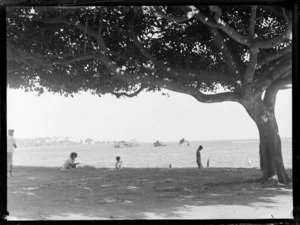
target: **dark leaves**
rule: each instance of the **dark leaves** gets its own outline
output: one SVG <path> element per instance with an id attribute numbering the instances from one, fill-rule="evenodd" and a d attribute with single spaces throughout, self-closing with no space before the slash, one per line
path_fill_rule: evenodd
<path id="1" fill-rule="evenodd" d="M 213 38 L 205 25 L 196 19 L 192 18 L 183 22 L 175 22 L 167 20 L 156 15 L 149 6 L 112 6 L 108 7 L 62 8 L 8 8 L 7 15 L 8 70 L 13 72 L 8 72 L 8 83 L 10 87 L 15 88 L 23 87 L 29 90 L 34 90 L 41 94 L 46 90 L 63 94 L 73 94 L 79 91 L 90 91 L 101 96 L 106 93 L 122 91 L 130 93 L 136 90 L 136 82 L 125 81 L 113 75 L 114 73 L 103 61 L 99 56 L 104 54 L 98 41 L 94 36 L 87 34 L 85 42 L 85 33 L 72 24 L 87 23 L 91 32 L 98 32 L 101 25 L 101 35 L 107 48 L 105 57 L 115 66 L 132 75 L 137 74 L 153 77 L 162 81 L 167 81 L 178 83 L 204 91 L 214 91 L 221 86 L 225 89 L 234 90 L 237 86 L 236 82 L 226 82 L 217 79 L 204 81 L 198 77 L 187 74 L 181 77 L 171 73 L 155 73 L 156 69 L 163 65 L 167 68 L 172 68 L 228 72 L 222 53 L 215 43 Z M 264 39 L 269 39 L 278 35 L 284 31 L 286 24 L 285 18 L 263 8 L 258 8 L 255 30 L 257 37 Z M 251 13 L 251 7 L 223 6 L 222 11 L 222 19 L 241 34 L 247 35 Z M 225 42 L 234 55 L 242 71 L 248 62 L 244 60 L 247 49 L 222 33 Z M 164 10 L 169 14 L 175 16 L 184 16 L 187 12 L 176 6 L 165 6 Z M 141 45 L 161 66 L 147 58 L 136 45 L 133 40 L 133 34 L 137 37 Z M 261 51 L 260 59 L 282 48 L 277 46 L 275 49 Z M 209 17 L 213 16 L 206 6 L 196 6 L 200 11 Z M 159 91 L 162 89 L 150 83 L 145 91 Z M 79 60 L 85 53 L 96 57 Z M 64 21 L 49 23 L 50 19 L 60 19 Z M 132 34 L 129 24 L 134 18 Z"/>

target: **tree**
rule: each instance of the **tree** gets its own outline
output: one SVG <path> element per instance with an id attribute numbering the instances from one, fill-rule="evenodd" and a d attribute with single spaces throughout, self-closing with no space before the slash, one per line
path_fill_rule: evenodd
<path id="1" fill-rule="evenodd" d="M 86 144 L 92 144 L 93 143 L 93 139 L 89 138 L 88 137 L 85 141 Z"/>
<path id="2" fill-rule="evenodd" d="M 13 88 L 23 88 L 27 91 L 38 91 L 41 95 L 45 89 L 51 92 L 57 92 L 67 96 L 82 91 L 89 91 L 100 96 L 110 93 L 118 97 L 122 96 L 131 97 L 138 95 L 141 91 L 161 91 L 165 89 L 190 95 L 200 102 L 209 103 L 232 101 L 242 105 L 256 124 L 259 132 L 260 140 L 259 152 L 260 156 L 260 164 L 264 180 L 277 175 L 280 183 L 289 183 L 290 179 L 285 170 L 281 150 L 281 143 L 274 111 L 277 92 L 282 89 L 290 88 L 292 73 L 292 16 L 290 10 L 279 6 L 258 6 L 254 5 L 234 6 L 198 6 L 130 6 L 54 8 L 47 7 L 25 8 L 7 8 L 7 27 L 8 87 Z"/>

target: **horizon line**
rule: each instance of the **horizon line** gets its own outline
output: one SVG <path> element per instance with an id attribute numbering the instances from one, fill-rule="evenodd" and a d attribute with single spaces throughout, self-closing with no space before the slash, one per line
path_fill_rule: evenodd
<path id="1" fill-rule="evenodd" d="M 227 139 L 211 139 L 195 140 L 193 139 L 191 140 L 184 138 L 186 141 L 192 142 L 205 141 L 224 141 L 229 140 L 227 141 L 234 140 L 259 140 L 259 138 L 255 138 L 251 137 L 253 138 L 245 138 Z M 51 138 L 67 138 L 83 141 L 90 138 L 78 138 L 63 136 L 48 136 L 46 137 L 30 137 L 26 138 L 22 137 L 14 137 L 17 139 L 22 139 L 20 140 L 29 139 L 34 139 Z M 91 139 L 95 142 L 113 142 L 126 141 L 131 142 L 129 141 L 144 142 L 149 142 L 151 143 L 155 140 L 149 141 L 151 140 L 139 140 L 132 138 L 134 139 L 127 140 L 129 139 L 111 140 L 100 140 L 92 138 Z M 164 142 L 178 142 L 178 140 L 163 140 L 161 139 L 157 141 Z M 294 137 L 288 136 L 279 137 L 282 139 L 284 138 L 288 138 L 292 139 Z"/>

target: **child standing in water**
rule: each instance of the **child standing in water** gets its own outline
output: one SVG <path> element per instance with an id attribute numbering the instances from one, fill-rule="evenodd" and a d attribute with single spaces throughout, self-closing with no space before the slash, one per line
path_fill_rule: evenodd
<path id="1" fill-rule="evenodd" d="M 118 156 L 117 155 L 116 160 L 117 160 L 115 165 L 116 169 L 120 169 L 122 165 L 122 162 L 120 157 Z"/>
<path id="2" fill-rule="evenodd" d="M 199 169 L 203 168 L 203 166 L 201 162 L 201 155 L 200 151 L 203 149 L 202 145 L 200 145 L 197 150 L 196 153 L 196 161 Z"/>

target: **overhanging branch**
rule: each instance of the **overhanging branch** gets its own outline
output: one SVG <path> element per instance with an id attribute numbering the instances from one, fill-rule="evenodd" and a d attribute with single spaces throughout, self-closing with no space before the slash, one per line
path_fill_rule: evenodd
<path id="1" fill-rule="evenodd" d="M 84 33 L 84 55 L 86 55 L 87 43 L 87 36 L 88 22 L 88 18 L 86 15 L 86 21 Z"/>
<path id="2" fill-rule="evenodd" d="M 8 46 L 10 52 L 10 56 L 12 60 L 15 58 L 19 58 L 21 62 L 22 61 L 26 63 L 24 64 L 28 64 L 34 67 L 34 65 L 39 65 L 45 67 L 43 68 L 49 69 L 52 67 L 53 63 L 51 60 L 47 59 L 46 59 L 41 55 L 37 53 L 24 51 L 14 46 L 15 47 Z M 9 60 L 11 59 L 9 58 L 8 58 Z M 34 64 L 33 63 L 34 61 Z"/>
<path id="3" fill-rule="evenodd" d="M 137 96 L 139 93 L 145 89 L 145 85 L 142 84 L 138 90 L 132 93 L 122 92 L 109 92 L 114 95 L 118 98 L 122 96 L 131 97 Z"/>
<path id="4" fill-rule="evenodd" d="M 196 88 L 192 86 L 185 85 L 181 83 L 177 83 L 164 80 L 157 78 L 153 76 L 147 76 L 139 74 L 133 74 L 126 72 L 121 76 L 118 76 L 118 80 L 119 79 L 132 83 L 149 85 L 150 84 L 154 86 L 155 86 L 177 92 L 190 95 L 197 99 L 199 101 L 205 103 L 210 103 L 228 101 L 232 101 L 237 102 L 239 101 L 239 97 L 236 93 L 232 92 L 219 93 L 215 94 L 205 94 Z"/>
<path id="5" fill-rule="evenodd" d="M 81 23 L 78 21 L 68 20 L 60 18 L 53 18 L 51 19 L 44 19 L 43 22 L 48 23 L 62 23 L 72 25 L 78 29 L 82 31 L 96 39 L 97 42 L 101 49 L 100 54 L 97 55 L 97 57 L 107 68 L 109 70 L 114 74 L 114 73 L 118 73 L 119 69 L 116 65 L 116 64 L 111 61 L 107 56 L 108 52 L 107 51 L 106 45 L 103 38 L 102 39 L 102 35 L 100 35 L 102 27 L 101 26 L 101 22 L 98 31 L 95 30 L 91 28 L 85 24 Z M 75 60 L 77 59 L 72 59 Z"/>
<path id="6" fill-rule="evenodd" d="M 269 88 L 270 88 L 278 90 L 282 90 L 285 89 L 290 88 L 292 87 L 287 87 L 287 85 L 291 85 L 292 83 L 292 71 L 289 71 L 284 77 L 283 79 L 280 79 L 273 83 Z"/>
<path id="7" fill-rule="evenodd" d="M 256 48 L 252 48 L 251 46 L 250 51 L 250 56 L 248 64 L 246 68 L 245 74 L 244 77 L 244 83 L 248 83 L 252 82 L 253 78 L 257 65 L 258 49 Z"/>
<path id="8" fill-rule="evenodd" d="M 114 56 L 124 60 L 125 61 L 130 65 L 136 67 L 134 68 L 140 69 L 141 67 L 141 65 L 140 65 L 134 60 L 129 57 L 127 57 L 127 56 L 120 53 L 113 51 L 111 51 L 108 53 Z"/>
<path id="9" fill-rule="evenodd" d="M 250 45 L 250 40 L 248 36 L 240 34 L 240 33 L 236 31 L 229 25 L 224 21 L 220 19 L 219 15 L 217 21 L 215 21 L 210 18 L 203 13 L 202 13 L 198 10 L 192 10 L 196 7 L 184 6 L 179 6 L 178 8 L 182 10 L 185 14 L 188 10 L 191 16 L 189 17 L 182 17 L 178 18 L 170 15 L 163 14 L 161 15 L 162 17 L 171 21 L 181 20 L 185 20 L 189 19 L 193 17 L 200 21 L 204 24 L 209 26 L 213 28 L 218 28 L 224 32 L 230 37 L 234 40 L 241 44 L 248 46 Z M 221 10 L 218 6 L 214 6 L 209 8 L 214 11 L 220 12 Z"/>
<path id="10" fill-rule="evenodd" d="M 274 5 L 260 5 L 261 8 L 267 11 L 271 12 L 277 16 L 284 18 L 286 21 L 290 21 L 291 16 L 291 12 L 289 11 L 287 11 L 282 7 Z"/>
<path id="11" fill-rule="evenodd" d="M 187 21 L 192 17 L 188 17 L 187 15 L 185 15 L 181 17 L 168 14 L 162 10 L 159 6 L 152 6 L 152 9 L 153 7 L 155 13 L 161 17 L 168 20 L 178 22 L 183 22 Z"/>
<path id="12" fill-rule="evenodd" d="M 139 50 L 142 54 L 144 56 L 153 63 L 157 66 L 163 69 L 167 70 L 167 66 L 164 64 L 155 59 L 155 57 L 147 50 L 142 46 L 137 38 L 135 33 L 133 29 L 133 23 L 135 19 L 135 15 L 132 19 L 128 24 L 132 39 L 133 39 L 134 43 Z"/>
<path id="13" fill-rule="evenodd" d="M 228 35 L 231 38 L 237 42 L 244 45 L 249 46 L 250 44 L 250 39 L 248 36 L 244 35 L 243 35 L 238 32 L 224 21 L 220 18 L 218 19 L 217 23 L 213 21 L 208 17 L 203 14 L 204 13 L 199 12 L 193 16 L 195 18 L 202 22 L 202 23 L 212 27 L 218 28 Z M 220 7 L 215 6 L 218 8 Z"/>
<path id="14" fill-rule="evenodd" d="M 42 56 L 39 54 L 33 52 L 29 53 L 20 49 L 14 46 L 13 51 L 15 54 L 19 54 L 18 58 L 19 57 L 23 60 L 28 61 L 30 64 L 30 60 L 34 60 L 37 64 L 41 65 L 45 68 L 43 69 L 48 69 L 52 67 L 52 66 L 56 64 L 59 65 L 68 65 L 75 62 L 80 61 L 86 60 L 93 59 L 97 58 L 98 56 L 92 53 L 84 55 L 85 56 L 77 56 L 73 54 L 65 54 L 53 57 L 54 56 Z"/>
<path id="15" fill-rule="evenodd" d="M 267 40 L 259 39 L 260 38 L 255 39 L 253 43 L 253 47 L 254 47 L 262 49 L 269 49 L 274 47 L 280 44 L 284 41 L 288 41 L 290 39 L 292 32 L 292 21 L 291 21 L 287 24 L 286 28 L 285 32 L 284 32 L 280 35 L 277 36 L 271 39 Z"/>
<path id="16" fill-rule="evenodd" d="M 92 59 L 96 59 L 97 57 L 97 55 L 93 54 L 87 54 L 83 56 L 79 56 L 68 59 L 61 59 L 63 60 L 57 59 L 57 61 L 53 61 L 53 64 L 62 65 L 70 65 L 72 63 L 79 61 L 87 60 Z"/>
<path id="17" fill-rule="evenodd" d="M 260 60 L 259 59 L 258 66 L 259 67 L 263 66 L 263 65 L 273 61 L 280 58 L 281 57 L 282 57 L 292 52 L 292 47 L 291 45 L 287 47 L 268 56 Z"/>
<path id="18" fill-rule="evenodd" d="M 257 6 L 255 5 L 256 6 L 251 6 L 251 15 L 249 29 L 249 34 L 251 38 L 253 38 L 255 34 L 255 23 L 257 10 Z"/>
<path id="19" fill-rule="evenodd" d="M 100 36 L 102 31 L 103 25 L 103 19 L 104 17 L 103 12 L 103 8 L 101 8 L 100 11 L 100 18 L 98 32 L 98 36 Z"/>
<path id="20" fill-rule="evenodd" d="M 207 27 L 214 38 L 216 45 L 222 53 L 225 59 L 225 62 L 227 66 L 229 74 L 236 79 L 240 79 L 241 72 L 237 65 L 237 64 L 233 56 L 231 51 L 228 49 L 227 45 L 224 41 L 222 36 L 219 31 L 215 28 Z"/>
<path id="21" fill-rule="evenodd" d="M 56 18 L 45 18 L 42 20 L 41 21 L 45 23 L 50 24 L 56 23 L 59 24 L 59 23 L 71 25 L 75 27 L 84 33 L 89 35 L 96 39 L 97 42 L 101 48 L 101 50 L 105 52 L 106 51 L 106 47 L 104 42 L 102 36 L 98 34 L 98 32 L 87 25 L 87 23 L 82 23 L 78 21 L 70 20 L 64 18 L 58 17 Z"/>
<path id="22" fill-rule="evenodd" d="M 268 88 L 266 90 L 265 96 L 263 102 L 264 100 L 265 105 L 269 107 L 274 109 L 276 101 L 276 97 L 279 90 L 281 90 L 286 89 L 286 85 L 287 85 L 291 84 L 292 80 L 291 71 L 286 75 L 286 77 L 282 79 L 280 79 L 276 81 Z"/>
<path id="23" fill-rule="evenodd" d="M 277 62 L 274 67 L 270 67 L 264 74 L 262 74 L 261 78 L 255 81 L 253 84 L 255 88 L 255 92 L 256 92 L 258 96 L 260 94 L 272 85 L 275 81 L 279 79 L 283 79 L 288 76 L 289 76 L 292 70 L 292 62 L 290 57 L 284 57 L 281 61 Z"/>

